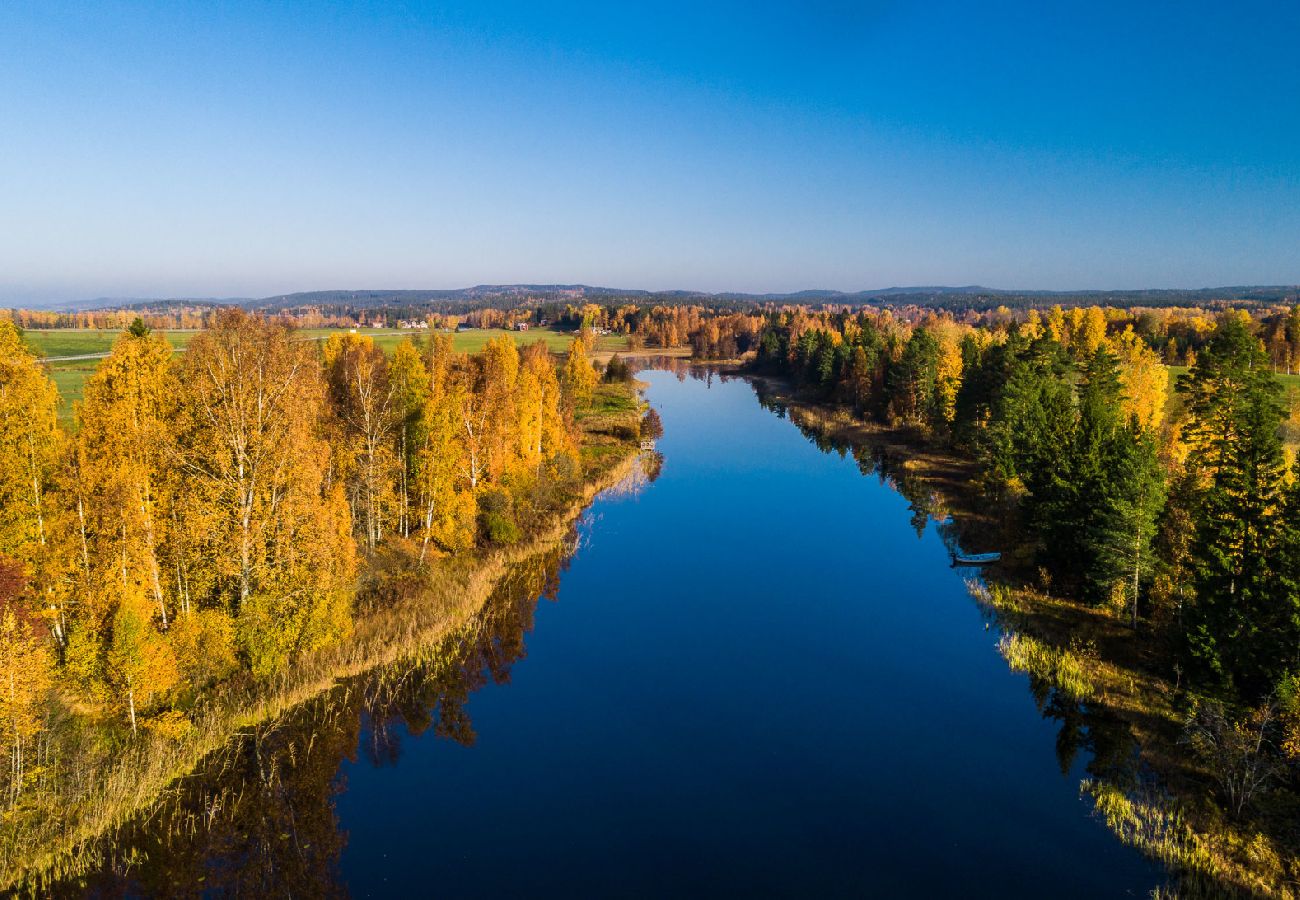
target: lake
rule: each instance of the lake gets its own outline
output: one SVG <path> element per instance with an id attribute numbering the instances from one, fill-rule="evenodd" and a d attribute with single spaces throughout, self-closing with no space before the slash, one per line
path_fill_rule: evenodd
<path id="1" fill-rule="evenodd" d="M 91 889 L 151 894 L 181 891 L 302 896 L 931 896 L 1070 897 L 1143 896 L 1166 880 L 1160 869 L 1114 839 L 1078 792 L 1081 778 L 1136 767 L 1135 749 L 1124 730 L 1009 670 L 996 648 L 1000 628 L 967 591 L 969 571 L 949 567 L 949 531 L 853 454 L 825 451 L 758 399 L 747 380 L 641 372 L 664 423 L 659 476 L 598 499 L 580 524 L 572 547 L 521 566 L 472 625 L 424 661 L 359 680 L 236 743 L 171 801 L 174 809 L 125 838 L 138 854 L 91 879 Z"/>

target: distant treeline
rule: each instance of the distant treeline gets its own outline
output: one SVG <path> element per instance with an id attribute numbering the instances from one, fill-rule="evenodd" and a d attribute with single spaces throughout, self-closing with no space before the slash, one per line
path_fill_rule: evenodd
<path id="1" fill-rule="evenodd" d="M 128 301 L 114 307 L 102 302 L 97 309 L 77 311 L 13 310 L 14 317 L 58 324 L 42 324 L 35 327 L 104 327 L 84 324 L 104 317 L 140 315 L 146 322 L 165 322 L 154 327 L 194 327 L 221 307 L 233 305 L 262 314 L 285 317 L 309 327 L 380 322 L 393 327 L 399 321 L 422 321 L 431 316 L 462 317 L 486 310 L 527 315 L 533 324 L 556 320 L 562 311 L 597 306 L 605 308 L 695 307 L 712 312 L 756 312 L 798 306 L 816 310 L 870 307 L 960 313 L 1084 306 L 1158 309 L 1180 307 L 1214 309 L 1294 304 L 1300 300 L 1300 286 L 1239 286 L 1198 289 L 1156 289 L 1104 291 L 1008 291 L 973 287 L 951 288 L 895 288 L 860 292 L 810 291 L 782 294 L 707 293 L 690 291 L 640 291 L 573 285 L 509 285 L 447 290 L 314 291 L 235 301 L 181 299 Z"/>

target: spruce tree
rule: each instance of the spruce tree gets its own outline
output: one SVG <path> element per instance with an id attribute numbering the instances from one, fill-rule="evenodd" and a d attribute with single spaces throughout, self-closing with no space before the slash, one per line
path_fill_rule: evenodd
<path id="1" fill-rule="evenodd" d="M 1188 649 L 1201 674 L 1221 686 L 1254 698 L 1269 690 L 1281 664 L 1272 654 L 1277 638 L 1270 631 L 1288 600 L 1282 555 L 1281 516 L 1284 465 L 1280 428 L 1283 412 L 1279 389 L 1263 347 L 1238 316 L 1227 317 L 1189 374 L 1180 379 L 1179 390 L 1186 395 L 1190 421 L 1184 433 L 1190 447 L 1188 465 L 1201 481 L 1192 558 L 1195 603 L 1188 613 Z"/>

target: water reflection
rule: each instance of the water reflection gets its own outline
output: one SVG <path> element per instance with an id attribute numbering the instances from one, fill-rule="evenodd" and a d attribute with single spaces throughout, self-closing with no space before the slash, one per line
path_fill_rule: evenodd
<path id="1" fill-rule="evenodd" d="M 241 736 L 118 838 L 112 860 L 87 885 L 99 894 L 332 896 L 351 890 L 410 894 L 439 889 L 455 895 L 758 894 L 958 894 L 976 884 L 1004 896 L 1093 895 L 1154 882 L 1144 864 L 1120 853 L 1055 770 L 1125 782 L 1141 776 L 1128 727 L 1032 676 L 1029 691 L 1056 738 L 1053 766 L 1050 735 L 992 649 L 998 633 L 1015 625 L 990 605 L 979 606 L 987 636 L 938 547 L 982 549 L 1005 545 L 1007 524 L 909 463 L 907 447 L 848 438 L 840 422 L 736 381 L 732 373 L 677 361 L 655 363 L 683 384 L 655 374 L 651 401 L 663 404 L 665 456 L 652 453 L 614 494 L 639 493 L 664 471 L 667 475 L 641 504 L 600 506 L 600 543 L 568 577 L 565 598 L 533 636 L 540 601 L 554 601 L 577 538 L 512 570 L 477 616 L 421 657 L 348 682 L 276 723 Z M 469 699 L 486 686 L 508 683 L 532 643 L 534 659 L 513 691 L 476 700 L 480 741 Z M 854 465 L 823 461 L 786 427 L 755 407 L 753 393 L 766 410 L 797 425 L 809 443 Z"/>
<path id="2" fill-rule="evenodd" d="M 994 520 L 971 510 L 985 499 L 969 489 L 964 497 L 954 497 L 934 488 L 933 479 L 911 471 L 911 464 L 916 458 L 916 448 L 894 448 L 887 440 L 849 439 L 844 433 L 851 424 L 845 415 L 788 403 L 782 393 L 760 377 L 751 381 L 760 406 L 781 418 L 790 420 L 807 440 L 823 453 L 851 456 L 864 476 L 875 476 L 879 482 L 903 496 L 909 502 L 911 527 L 919 539 L 932 521 L 949 552 L 957 553 L 973 548 L 1010 547 L 1023 539 L 1013 519 Z M 1086 760 L 1084 769 L 1089 776 L 1130 791 L 1149 782 L 1151 775 L 1140 765 L 1140 747 L 1129 724 L 1103 708 L 1069 696 L 1042 675 L 1029 673 L 1030 694 L 1044 719 L 1058 723 L 1055 747 L 1060 774 L 1067 776 L 1081 756 Z M 978 603 L 989 629 L 999 634 L 1017 631 L 1017 625 L 989 603 Z M 971 591 L 978 601 L 982 592 L 978 589 Z"/>
<path id="3" fill-rule="evenodd" d="M 950 551 L 980 552 L 1003 545 L 1007 538 L 1005 517 L 987 515 L 987 509 L 978 512 L 968 497 L 950 495 L 935 487 L 936 477 L 917 471 L 918 447 L 890 442 L 895 437 L 885 432 L 874 434 L 868 429 L 853 430 L 855 423 L 844 413 L 790 404 L 783 393 L 765 379 L 754 378 L 751 383 L 760 406 L 781 418 L 790 420 L 806 438 L 823 453 L 834 453 L 843 459 L 851 456 L 860 472 L 903 496 L 909 502 L 911 530 L 920 538 L 931 521 L 935 523 L 939 534 Z"/>
<path id="4" fill-rule="evenodd" d="M 524 657 L 538 602 L 555 599 L 560 577 L 576 544 L 572 541 L 518 564 L 507 573 L 481 611 L 454 634 L 416 659 L 342 683 L 328 694 L 295 709 L 280 720 L 243 733 L 160 800 L 145 817 L 124 829 L 107 847 L 87 849 L 106 855 L 99 873 L 61 887 L 59 895 L 209 896 L 213 895 L 321 897 L 347 896 L 337 865 L 347 837 L 335 814 L 334 797 L 347 787 L 339 773 L 342 762 L 362 753 L 373 766 L 392 766 L 402 758 L 402 734 L 418 737 L 426 733 L 470 747 L 477 737 L 466 704 L 473 693 L 490 683 L 508 683 L 513 666 Z"/>

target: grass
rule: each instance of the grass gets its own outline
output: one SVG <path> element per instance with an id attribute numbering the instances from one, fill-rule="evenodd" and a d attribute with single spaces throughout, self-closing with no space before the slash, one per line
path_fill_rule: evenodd
<path id="1" fill-rule="evenodd" d="M 109 352 L 113 344 L 122 332 L 116 329 L 27 329 L 24 333 L 25 341 L 41 356 L 55 357 Z M 199 332 L 192 330 L 162 332 L 173 346 L 186 346 Z"/>
<path id="2" fill-rule="evenodd" d="M 23 337 L 35 352 L 44 357 L 56 357 L 108 353 L 121 331 L 106 329 L 27 329 Z M 522 332 L 500 329 L 468 329 L 454 334 L 454 347 L 459 352 L 477 353 L 493 338 L 506 335 L 522 345 L 542 340 L 553 353 L 566 351 L 574 338 L 573 333 L 544 329 L 532 329 Z M 74 405 L 82 402 L 84 381 L 98 367 L 98 359 L 49 362 L 49 369 L 62 401 L 59 413 L 60 423 L 69 428 L 74 426 Z M 391 353 L 400 342 L 407 339 L 422 341 L 427 332 L 357 329 L 358 333 L 369 334 L 386 353 Z M 627 336 L 603 335 L 596 338 L 596 352 L 604 354 L 627 350 Z M 200 332 L 195 330 L 172 330 L 162 332 L 175 347 L 185 347 Z M 333 334 L 353 330 L 341 328 L 302 329 L 298 334 L 305 339 L 323 341 Z"/>
<path id="3" fill-rule="evenodd" d="M 1079 652 L 1053 647 L 1028 635 L 1010 632 L 999 641 L 998 649 L 1013 671 L 1024 672 L 1044 680 L 1071 700 L 1086 701 L 1092 698 L 1096 692 L 1096 685 L 1088 673 L 1083 655 Z"/>
<path id="4" fill-rule="evenodd" d="M 488 341 L 501 336 L 508 336 L 521 345 L 531 344 L 542 340 L 553 353 L 567 351 L 575 336 L 572 332 L 561 332 L 550 329 L 535 328 L 523 332 L 501 329 L 471 329 L 455 332 L 453 337 L 455 349 L 460 352 L 475 353 L 481 351 Z M 383 329 L 357 329 L 357 333 L 370 334 L 378 346 L 390 353 L 400 342 L 408 337 L 418 342 L 423 340 L 428 331 L 409 331 L 399 332 Z M 620 335 L 597 336 L 595 350 L 600 351 L 618 351 L 627 349 L 627 337 Z M 299 333 L 304 337 L 323 341 L 332 334 L 350 329 L 329 328 L 325 329 L 304 329 Z"/>
<path id="5" fill-rule="evenodd" d="M 188 775 L 240 730 L 279 719 L 294 708 L 333 689 L 339 680 L 416 658 L 462 626 L 481 608 L 496 587 L 518 564 L 567 540 L 571 523 L 599 491 L 614 488 L 633 473 L 638 445 L 597 431 L 583 437 L 584 476 L 545 513 L 531 534 L 519 543 L 441 558 L 419 575 L 414 589 L 393 589 L 391 605 L 359 611 L 349 639 L 301 659 L 271 679 L 258 682 L 245 675 L 218 685 L 194 711 L 191 727 L 175 736 L 144 731 L 138 739 L 124 740 L 119 722 L 116 730 L 87 716 L 63 712 L 62 734 L 71 745 L 74 764 L 65 762 L 58 779 L 51 778 L 18 808 L 0 815 L 0 895 L 10 890 L 45 896 L 61 881 L 87 873 L 113 848 L 115 833 L 152 805 L 169 785 Z M 624 392 L 625 425 L 634 424 L 641 410 L 631 385 L 607 386 Z M 373 570 L 362 581 L 373 580 Z"/>
<path id="6" fill-rule="evenodd" d="M 1300 374 L 1291 374 L 1277 373 L 1274 378 L 1285 388 L 1300 388 Z M 1166 366 L 1169 374 L 1169 389 L 1171 393 L 1175 391 L 1178 377 L 1190 370 L 1185 366 Z"/>

